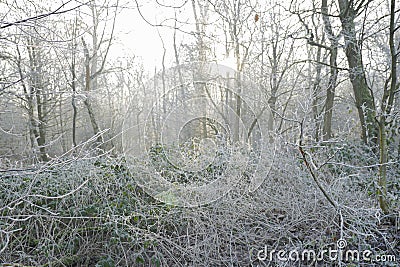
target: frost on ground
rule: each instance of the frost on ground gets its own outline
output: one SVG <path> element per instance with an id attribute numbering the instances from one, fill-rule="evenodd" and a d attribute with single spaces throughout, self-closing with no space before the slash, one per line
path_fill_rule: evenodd
<path id="1" fill-rule="evenodd" d="M 267 169 L 260 164 L 253 176 L 263 176 L 261 185 L 255 190 L 249 190 L 249 178 L 244 177 L 229 191 L 212 202 L 192 207 L 174 205 L 172 192 L 162 203 L 136 184 L 146 174 L 146 164 L 153 164 L 137 158 L 128 169 L 126 159 L 107 156 L 95 157 L 67 158 L 26 169 L 11 168 L 1 171 L 0 189 L 0 262 L 18 264 L 22 266 L 307 266 L 313 263 L 309 260 L 278 260 L 276 252 L 271 259 L 265 251 L 297 251 L 312 250 L 319 251 L 329 248 L 336 248 L 338 240 L 346 240 L 346 249 L 362 251 L 369 250 L 374 255 L 395 255 L 397 261 L 386 262 L 386 266 L 399 266 L 399 222 L 393 225 L 391 219 L 380 213 L 373 193 L 376 167 L 362 167 L 369 165 L 367 157 L 350 157 L 358 148 L 353 145 L 314 148 L 309 154 L 317 168 L 318 179 L 335 202 L 336 208 L 330 204 L 315 184 L 296 149 L 288 145 L 282 146 L 275 151 L 273 164 Z M 317 260 L 316 266 L 375 266 L 376 262 L 334 261 L 326 255 Z M 400 209 L 398 196 L 392 195 L 392 205 Z M 399 192 L 399 184 L 391 180 L 392 192 Z M 262 158 L 272 156 L 262 154 Z M 398 220 L 398 215 L 390 217 Z"/>

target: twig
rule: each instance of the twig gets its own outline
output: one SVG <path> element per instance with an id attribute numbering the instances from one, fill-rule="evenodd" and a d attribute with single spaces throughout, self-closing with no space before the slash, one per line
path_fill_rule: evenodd
<path id="1" fill-rule="evenodd" d="M 302 158 L 306 166 L 314 181 L 318 187 L 325 197 L 329 202 L 336 210 L 337 206 L 337 205 L 323 187 L 319 181 L 310 164 L 307 159 L 305 151 L 304 152 L 302 143 L 303 135 L 303 125 L 304 119 L 300 124 L 300 134 L 299 143 L 298 147 L 300 152 L 302 156 Z"/>

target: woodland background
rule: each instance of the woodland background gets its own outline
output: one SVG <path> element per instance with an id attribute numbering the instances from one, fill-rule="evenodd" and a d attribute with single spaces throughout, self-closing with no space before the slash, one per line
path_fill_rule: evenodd
<path id="1" fill-rule="evenodd" d="M 371 250 L 374 255 L 393 255 L 384 265 L 397 267 L 400 262 L 399 226 L 400 204 L 400 58 L 400 5 L 394 0 L 349 0 L 271 1 L 237 0 L 134 1 L 110 0 L 17 1 L 3 0 L 0 6 L 0 262 L 14 266 L 309 266 L 382 266 L 383 262 L 331 261 L 327 257 L 317 262 L 263 261 L 257 258 L 257 252 L 266 248 L 291 250 L 320 249 L 335 245 L 340 238 L 346 240 L 348 249 Z M 150 54 L 161 55 L 153 67 L 144 62 L 147 55 L 126 49 L 141 41 Z M 158 38 L 153 44 L 144 42 L 135 21 L 140 20 L 153 30 Z M 121 29 L 128 26 L 138 34 L 128 43 Z M 211 183 L 188 198 L 186 192 Z M 179 189 L 164 190 L 171 184 Z"/>

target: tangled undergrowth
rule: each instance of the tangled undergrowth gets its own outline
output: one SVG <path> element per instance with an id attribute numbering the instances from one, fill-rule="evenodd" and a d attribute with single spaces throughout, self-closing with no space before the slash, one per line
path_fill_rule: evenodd
<path id="1" fill-rule="evenodd" d="M 159 202 L 137 185 L 135 177 L 143 176 L 143 161 L 137 160 L 138 167 L 127 169 L 125 159 L 107 157 L 67 158 L 27 169 L 13 169 L 9 167 L 1 172 L 0 189 L 0 261 L 3 265 L 20 266 L 277 266 L 398 266 L 400 262 L 399 225 L 389 218 L 398 219 L 399 204 L 396 191 L 392 195 L 393 214 L 385 217 L 380 211 L 375 200 L 373 188 L 376 171 L 367 161 L 361 162 L 354 157 L 348 157 L 345 151 L 355 151 L 351 147 L 308 149 L 313 158 L 321 183 L 337 204 L 336 208 L 332 207 L 315 185 L 296 150 L 287 146 L 280 149 L 273 155 L 263 155 L 263 157 L 275 157 L 271 169 L 260 166 L 254 174 L 263 178 L 263 182 L 257 190 L 249 192 L 244 179 L 225 195 L 211 203 L 197 207 L 187 208 Z M 330 248 L 336 248 L 338 240 L 345 241 L 345 250 L 369 251 L 374 255 L 384 255 L 396 257 L 384 263 L 330 259 L 326 254 L 315 262 L 310 259 L 301 260 L 279 259 L 277 252 L 281 250 L 288 252 L 313 250 L 317 252 Z M 395 184 L 398 177 L 395 170 L 391 182 Z"/>

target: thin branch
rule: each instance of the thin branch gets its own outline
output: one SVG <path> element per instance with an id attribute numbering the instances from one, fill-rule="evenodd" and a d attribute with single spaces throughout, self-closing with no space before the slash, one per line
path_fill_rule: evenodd
<path id="1" fill-rule="evenodd" d="M 45 14 L 42 14 L 17 21 L 8 23 L 3 23 L 6 25 L 0 26 L 0 29 L 8 28 L 8 27 L 20 24 L 31 21 L 35 20 L 39 20 L 50 16 L 53 15 L 61 14 L 69 12 L 79 8 L 82 6 L 86 5 L 88 2 L 83 3 L 79 5 L 69 9 L 60 11 L 60 9 L 61 9 L 69 3 L 73 1 L 71 0 L 70 0 L 63 4 L 53 11 Z"/>
<path id="2" fill-rule="evenodd" d="M 302 156 L 302 158 L 308 170 L 314 181 L 318 187 L 325 197 L 334 208 L 337 208 L 337 205 L 323 187 L 319 181 L 310 164 L 308 160 L 307 161 L 306 153 L 303 149 L 302 141 L 303 137 L 303 125 L 304 119 L 300 124 L 300 135 L 298 147 L 300 152 Z"/>

